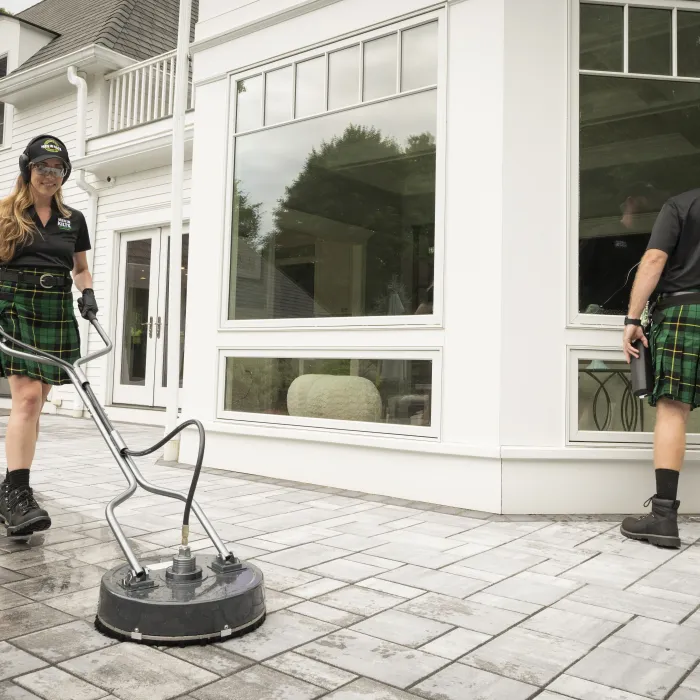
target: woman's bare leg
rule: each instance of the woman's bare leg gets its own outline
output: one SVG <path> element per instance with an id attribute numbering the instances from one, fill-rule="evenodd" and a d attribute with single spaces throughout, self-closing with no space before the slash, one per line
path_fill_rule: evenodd
<path id="1" fill-rule="evenodd" d="M 36 430 L 37 442 L 39 437 L 41 412 L 45 403 L 52 388 L 51 386 L 46 384 L 42 384 L 42 391 L 43 397 L 42 404 L 42 408 L 40 411 L 39 418 L 38 416 L 36 426 Z"/>
<path id="2" fill-rule="evenodd" d="M 0 490 L 0 523 L 6 525 L 8 536 L 26 537 L 38 531 L 45 530 L 51 526 L 51 520 L 47 512 L 38 505 L 30 487 L 30 469 L 34 458 L 38 433 L 39 416 L 48 392 L 42 382 L 18 375 L 12 375 L 8 378 L 12 396 L 12 407 L 6 433 L 5 445 L 8 468 L 8 478 Z"/>
<path id="3" fill-rule="evenodd" d="M 12 375 L 8 378 L 12 397 L 12 407 L 7 427 L 5 443 L 8 471 L 23 469 L 30 469 L 34 457 L 38 431 L 38 423 L 44 400 L 44 391 L 42 382 L 24 376 Z"/>

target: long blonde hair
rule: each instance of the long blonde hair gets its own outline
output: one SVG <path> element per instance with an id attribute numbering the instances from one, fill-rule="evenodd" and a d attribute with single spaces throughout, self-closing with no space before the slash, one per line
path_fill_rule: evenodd
<path id="1" fill-rule="evenodd" d="M 17 246 L 22 246 L 31 241 L 35 232 L 35 225 L 28 212 L 34 202 L 30 183 L 24 181 L 23 177 L 20 175 L 11 194 L 0 201 L 0 263 L 7 263 L 13 259 Z M 54 200 L 62 216 L 69 218 L 70 214 L 64 203 L 61 188 L 54 194 Z"/>

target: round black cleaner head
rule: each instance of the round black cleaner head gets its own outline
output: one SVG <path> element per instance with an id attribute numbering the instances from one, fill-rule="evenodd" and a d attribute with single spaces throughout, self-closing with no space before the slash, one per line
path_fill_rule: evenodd
<path id="1" fill-rule="evenodd" d="M 96 623 L 97 630 L 123 641 L 157 645 L 173 645 L 204 644 L 220 641 L 252 631 L 264 622 L 266 612 L 263 574 L 257 567 L 244 561 L 224 562 L 217 556 L 204 554 L 193 556 L 187 547 L 182 547 L 174 559 L 151 565 L 146 565 L 147 577 L 141 580 L 133 580 L 128 563 L 121 565 L 107 572 L 102 578 Z"/>

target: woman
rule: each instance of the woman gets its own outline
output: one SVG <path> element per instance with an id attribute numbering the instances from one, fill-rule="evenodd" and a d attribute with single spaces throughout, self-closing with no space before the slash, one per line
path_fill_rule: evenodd
<path id="1" fill-rule="evenodd" d="M 32 140 L 20 157 L 20 175 L 12 194 L 0 202 L 0 326 L 12 337 L 73 363 L 80 356 L 80 342 L 71 289 L 73 282 L 83 294 L 77 305 L 84 317 L 98 311 L 85 252 L 91 248 L 85 219 L 82 213 L 64 205 L 61 188 L 70 175 L 71 165 L 66 147 L 58 138 L 42 135 Z M 8 470 L 4 481 L 0 486 L 0 524 L 6 524 L 8 536 L 26 536 L 50 527 L 51 519 L 36 501 L 29 483 L 30 469 L 34 457 L 41 410 L 52 386 L 70 383 L 68 377 L 60 368 L 14 358 L 0 351 L 0 374 L 7 377 L 11 389 L 12 406 L 6 433 L 5 444 Z"/>

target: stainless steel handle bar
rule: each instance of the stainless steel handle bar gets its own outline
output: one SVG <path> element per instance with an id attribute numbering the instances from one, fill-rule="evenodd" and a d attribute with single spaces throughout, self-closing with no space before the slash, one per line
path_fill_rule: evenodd
<path id="1" fill-rule="evenodd" d="M 114 511 L 117 506 L 123 503 L 135 493 L 137 484 L 148 492 L 186 502 L 187 497 L 177 492 L 159 487 L 145 479 L 131 457 L 127 453 L 128 449 L 122 437 L 112 425 L 103 409 L 99 403 L 81 366 L 110 352 L 113 348 L 112 341 L 94 316 L 89 320 L 105 344 L 104 348 L 78 359 L 73 365 L 52 355 L 11 337 L 0 326 L 0 350 L 13 357 L 60 367 L 65 371 L 83 402 L 88 408 L 91 416 L 128 482 L 128 488 L 112 500 L 106 507 L 106 518 L 131 568 L 133 577 L 140 579 L 147 577 L 147 572 L 140 564 L 116 518 Z M 236 560 L 233 553 L 228 550 L 199 505 L 193 499 L 191 508 L 219 553 L 219 557 L 224 561 Z M 8 345 L 8 341 L 25 350 L 19 350 Z"/>

